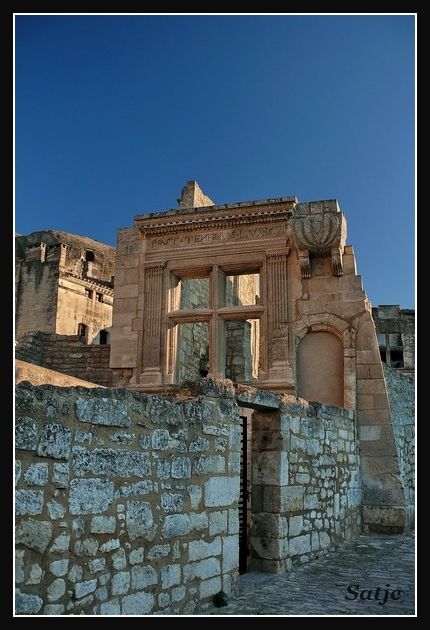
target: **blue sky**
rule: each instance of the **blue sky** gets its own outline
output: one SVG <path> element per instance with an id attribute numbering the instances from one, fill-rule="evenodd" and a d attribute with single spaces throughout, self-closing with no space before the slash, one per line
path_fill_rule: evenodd
<path id="1" fill-rule="evenodd" d="M 353 244 L 365 289 L 373 305 L 394 303 L 406 308 L 414 306 L 414 221 L 415 217 L 414 108 L 414 16 L 400 16 L 60 16 L 16 16 L 16 119 L 15 148 L 16 152 L 15 227 L 20 234 L 45 229 L 60 229 L 115 245 L 118 227 L 130 226 L 136 213 L 174 208 L 184 182 L 194 178 L 216 203 L 295 195 L 301 201 L 337 198 L 348 220 L 348 243 Z"/>

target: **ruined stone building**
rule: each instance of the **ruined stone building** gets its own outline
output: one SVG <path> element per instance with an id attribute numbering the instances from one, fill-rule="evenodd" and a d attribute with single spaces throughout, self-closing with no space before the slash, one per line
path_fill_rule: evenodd
<path id="1" fill-rule="evenodd" d="M 84 388 L 81 381 L 38 386 L 23 382 L 16 387 L 16 612 L 24 614 L 81 614 L 110 615 L 181 614 L 204 611 L 221 590 L 230 596 L 237 592 L 238 574 L 251 570 L 283 572 L 310 561 L 363 531 L 401 532 L 414 524 L 414 449 L 413 376 L 383 364 L 371 308 L 358 275 L 352 246 L 347 243 L 346 219 L 336 200 L 299 202 L 294 196 L 217 205 L 192 180 L 184 187 L 176 209 L 136 216 L 132 227 L 121 229 L 118 234 L 110 357 L 113 388 Z M 76 287 L 82 304 L 90 272 L 79 275 L 71 260 L 63 262 L 64 276 L 41 260 L 32 268 L 30 257 L 42 257 L 41 234 L 21 250 L 19 271 L 35 300 L 44 273 L 56 288 L 60 279 Z M 403 322 L 400 328 L 377 329 L 388 338 L 389 362 L 397 361 L 390 334 L 410 334 Z M 402 336 L 404 365 L 413 342 Z M 74 260 L 85 262 L 85 245 Z M 51 256 L 63 251 L 61 237 Z"/>
<path id="2" fill-rule="evenodd" d="M 402 309 L 397 305 L 380 305 L 372 309 L 372 315 L 375 323 L 382 363 L 406 372 L 413 373 L 415 368 L 415 311 L 412 309 Z"/>
<path id="3" fill-rule="evenodd" d="M 33 233 L 27 236 L 18 235 L 15 240 L 15 254 L 16 284 L 15 297 L 16 317 L 15 328 L 17 341 L 21 340 L 26 333 L 34 331 L 64 335 L 77 335 L 87 344 L 99 343 L 108 344 L 112 319 L 113 287 L 115 252 L 114 248 L 85 237 L 78 236 L 61 231 L 48 230 Z"/>

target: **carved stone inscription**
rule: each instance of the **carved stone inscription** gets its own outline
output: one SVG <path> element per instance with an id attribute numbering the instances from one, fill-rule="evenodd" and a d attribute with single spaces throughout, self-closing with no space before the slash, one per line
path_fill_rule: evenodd
<path id="1" fill-rule="evenodd" d="M 263 239 L 282 237 L 286 236 L 287 226 L 287 222 L 282 224 L 269 226 L 258 226 L 244 227 L 226 230 L 201 231 L 197 232 L 172 234 L 149 237 L 150 243 L 150 251 L 170 249 L 180 247 L 202 247 L 212 244 L 217 245 L 221 243 L 228 242 L 251 241 Z"/>

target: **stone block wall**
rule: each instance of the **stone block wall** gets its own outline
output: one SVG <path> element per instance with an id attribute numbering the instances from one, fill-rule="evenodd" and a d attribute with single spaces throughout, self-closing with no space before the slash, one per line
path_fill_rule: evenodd
<path id="1" fill-rule="evenodd" d="M 384 366 L 384 374 L 387 388 L 395 440 L 399 462 L 401 478 L 405 493 L 406 502 L 411 512 L 411 522 L 415 499 L 415 380 L 413 375 L 400 372 L 388 366 Z"/>
<path id="2" fill-rule="evenodd" d="M 37 332 L 28 332 L 16 346 L 16 358 L 38 365 L 106 387 L 112 387 L 112 371 L 109 366 L 110 356 L 110 345 L 86 345 L 78 335 L 59 335 Z"/>
<path id="3" fill-rule="evenodd" d="M 252 568 L 265 571 L 280 572 L 291 569 L 292 565 L 305 563 L 321 555 L 344 540 L 349 540 L 361 532 L 361 502 L 362 498 L 359 448 L 356 433 L 355 412 L 348 410 L 312 403 L 290 396 L 283 396 L 261 391 L 250 395 L 244 387 L 237 400 L 257 408 L 252 417 L 252 503 L 253 523 L 251 528 Z"/>
<path id="4" fill-rule="evenodd" d="M 208 602 L 221 589 L 230 594 L 234 591 L 238 565 L 239 419 L 231 383 L 203 379 L 205 389 L 180 390 L 177 401 L 115 389 L 58 388 L 50 385 L 35 387 L 27 383 L 18 384 L 16 392 L 16 565 L 16 613 L 21 614 L 51 614 L 142 615 L 157 612 L 176 614 L 191 612 Z"/>

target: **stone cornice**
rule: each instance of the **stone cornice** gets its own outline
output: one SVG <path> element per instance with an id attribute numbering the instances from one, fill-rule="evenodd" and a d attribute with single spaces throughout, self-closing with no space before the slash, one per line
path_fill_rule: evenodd
<path id="1" fill-rule="evenodd" d="M 295 198 L 281 198 L 283 201 L 273 200 L 267 200 L 263 202 L 236 204 L 226 204 L 222 206 L 212 206 L 208 208 L 196 208 L 186 212 L 182 211 L 175 213 L 170 211 L 159 215 L 139 215 L 135 217 L 135 226 L 139 228 L 141 232 L 150 235 L 162 234 L 168 232 L 189 231 L 201 228 L 222 229 L 234 228 L 240 225 L 253 224 L 270 221 L 271 223 L 288 220 L 296 202 Z"/>
<path id="2" fill-rule="evenodd" d="M 111 283 L 93 278 L 86 277 L 82 278 L 74 274 L 68 273 L 62 273 L 59 277 L 65 279 L 72 280 L 78 284 L 89 288 L 96 289 L 101 293 L 109 296 L 113 296 L 113 288 Z M 111 286 L 106 286 L 109 284 Z"/>

